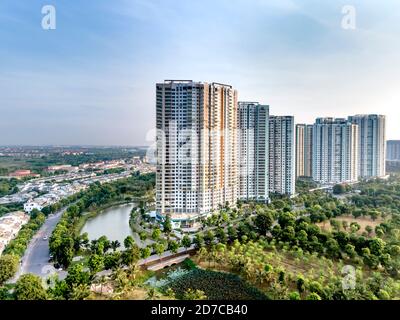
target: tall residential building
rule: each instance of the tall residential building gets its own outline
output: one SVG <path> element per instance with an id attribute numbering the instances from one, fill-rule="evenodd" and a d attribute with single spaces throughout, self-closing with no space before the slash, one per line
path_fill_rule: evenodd
<path id="1" fill-rule="evenodd" d="M 336 118 L 318 118 L 314 124 L 313 133 L 313 180 L 322 183 L 330 184 L 337 183 L 358 181 L 358 146 L 359 138 L 358 125 L 351 123 L 345 119 Z"/>
<path id="2" fill-rule="evenodd" d="M 400 160 L 400 140 L 388 140 L 387 143 L 387 150 L 386 159 L 391 161 Z"/>
<path id="3" fill-rule="evenodd" d="M 295 192 L 295 147 L 294 116 L 270 116 L 269 121 L 269 189 L 271 193 L 276 193 L 289 195 L 293 195 Z"/>
<path id="4" fill-rule="evenodd" d="M 386 137 L 385 133 L 386 125 L 386 120 L 384 115 L 379 115 L 371 114 L 369 115 L 357 115 L 349 117 L 349 121 L 358 125 L 359 129 L 359 177 L 363 178 L 380 177 L 385 176 L 386 172 L 385 164 L 386 142 Z"/>
<path id="5" fill-rule="evenodd" d="M 265 202 L 269 201 L 268 159 L 269 147 L 268 141 L 269 111 L 269 106 L 261 105 L 257 102 L 239 102 L 239 151 L 240 177 L 239 198 L 245 200 L 252 200 Z"/>
<path id="6" fill-rule="evenodd" d="M 157 158 L 156 193 L 156 211 L 158 215 L 170 214 L 172 221 L 183 226 L 189 225 L 201 215 L 217 210 L 219 205 L 236 204 L 238 192 L 237 126 L 238 122 L 237 101 L 237 91 L 230 86 L 216 83 L 202 83 L 189 80 L 167 80 L 156 85 Z"/>
<path id="7" fill-rule="evenodd" d="M 313 129 L 313 125 L 297 124 L 296 127 L 296 177 L 312 177 L 312 145 Z"/>

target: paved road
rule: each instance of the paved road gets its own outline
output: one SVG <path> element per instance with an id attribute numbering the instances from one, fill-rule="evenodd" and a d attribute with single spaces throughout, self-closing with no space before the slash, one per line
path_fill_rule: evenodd
<path id="1" fill-rule="evenodd" d="M 49 273 L 55 271 L 51 263 L 49 263 L 50 256 L 49 255 L 49 239 L 58 222 L 61 218 L 63 211 L 65 213 L 66 207 L 52 216 L 48 217 L 43 225 L 32 239 L 24 255 L 21 260 L 22 262 L 16 275 L 9 281 L 12 283 L 16 282 L 22 274 L 31 273 L 43 277 L 47 277 Z M 65 277 L 65 272 L 57 272 L 60 278 Z M 42 239 L 47 236 L 46 240 Z"/>

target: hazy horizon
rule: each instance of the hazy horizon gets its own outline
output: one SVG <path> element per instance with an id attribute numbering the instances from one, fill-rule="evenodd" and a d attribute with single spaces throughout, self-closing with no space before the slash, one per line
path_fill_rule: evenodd
<path id="1" fill-rule="evenodd" d="M 400 116 L 400 94 L 397 87 L 400 70 L 400 44 L 397 40 L 400 35 L 400 2 L 392 0 L 381 3 L 371 0 L 353 0 L 350 4 L 356 9 L 356 30 L 342 29 L 342 9 L 348 2 L 336 0 L 325 3 L 314 0 L 220 0 L 196 2 L 161 0 L 80 1 L 76 0 L 64 1 L 60 0 L 19 2 L 14 0 L 2 0 L 0 6 L 0 145 L 31 146 L 149 146 L 147 134 L 155 128 L 155 84 L 166 79 L 191 79 L 195 81 L 228 83 L 238 90 L 239 100 L 257 101 L 270 106 L 270 115 L 294 115 L 296 123 L 313 123 L 318 116 L 345 117 L 356 114 L 383 114 L 387 116 L 387 140 L 400 139 L 400 127 L 396 124 Z M 55 6 L 57 21 L 55 30 L 42 30 L 42 7 L 48 4 Z"/>

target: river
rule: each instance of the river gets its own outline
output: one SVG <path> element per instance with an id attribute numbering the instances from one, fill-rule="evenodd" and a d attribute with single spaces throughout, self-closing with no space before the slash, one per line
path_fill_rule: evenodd
<path id="1" fill-rule="evenodd" d="M 137 234 L 132 231 L 129 225 L 129 219 L 131 210 L 135 207 L 135 204 L 125 204 L 114 206 L 104 210 L 94 217 L 87 221 L 81 231 L 81 234 L 87 232 L 90 240 L 97 239 L 104 235 L 111 241 L 118 240 L 121 244 L 122 249 L 123 247 L 123 243 L 125 238 L 130 235 L 134 238 L 136 243 L 141 247 L 144 245 Z"/>

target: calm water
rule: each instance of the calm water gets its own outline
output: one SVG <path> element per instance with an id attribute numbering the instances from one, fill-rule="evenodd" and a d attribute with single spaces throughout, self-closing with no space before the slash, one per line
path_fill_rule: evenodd
<path id="1" fill-rule="evenodd" d="M 104 235 L 111 241 L 118 240 L 123 247 L 123 242 L 125 238 L 129 235 L 133 236 L 136 241 L 137 235 L 133 233 L 129 226 L 129 218 L 132 208 L 136 205 L 132 204 L 123 204 L 125 205 L 120 205 L 106 209 L 95 217 L 88 220 L 82 229 L 81 233 L 87 232 L 90 240 L 97 239 Z"/>

